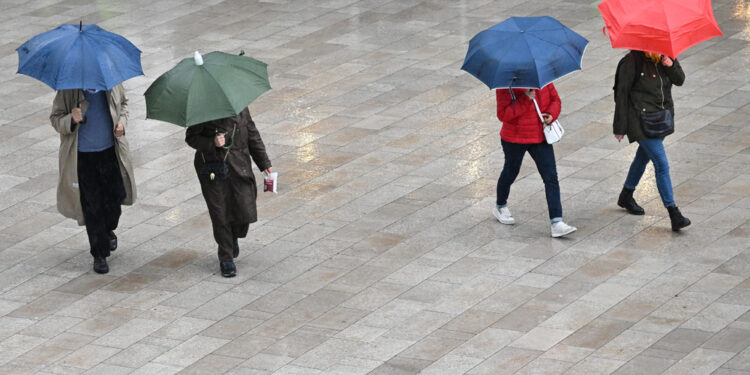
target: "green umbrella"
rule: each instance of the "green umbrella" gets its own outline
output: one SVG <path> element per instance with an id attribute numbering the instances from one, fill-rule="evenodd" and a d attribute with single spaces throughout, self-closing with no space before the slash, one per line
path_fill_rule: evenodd
<path id="1" fill-rule="evenodd" d="M 267 64 L 249 57 L 215 51 L 202 56 L 196 51 L 194 57 L 184 59 L 176 66 L 156 79 L 145 92 L 147 118 L 160 120 L 186 127 L 212 120 L 236 116 L 251 102 L 270 88 L 267 72 Z"/>

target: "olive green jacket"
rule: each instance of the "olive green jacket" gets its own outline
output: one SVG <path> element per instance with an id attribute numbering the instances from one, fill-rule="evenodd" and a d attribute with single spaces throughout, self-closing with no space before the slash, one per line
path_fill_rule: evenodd
<path id="1" fill-rule="evenodd" d="M 672 85 L 681 86 L 685 79 L 685 75 L 677 59 L 673 60 L 673 65 L 669 67 L 655 63 L 645 57 L 644 53 L 640 51 L 632 51 L 622 58 L 623 62 L 617 75 L 617 84 L 615 88 L 615 112 L 613 124 L 613 130 L 615 135 L 627 135 L 630 143 L 647 138 L 642 131 L 640 124 L 640 114 L 656 112 L 663 109 L 669 109 L 674 116 L 674 106 L 671 93 Z M 636 59 L 642 59 L 641 71 L 637 81 L 633 84 L 636 74 Z"/>

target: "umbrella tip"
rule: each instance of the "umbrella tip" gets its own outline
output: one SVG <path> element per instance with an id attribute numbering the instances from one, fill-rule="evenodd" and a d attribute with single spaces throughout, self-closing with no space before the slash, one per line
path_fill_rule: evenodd
<path id="1" fill-rule="evenodd" d="M 199 66 L 203 65 L 203 59 L 201 55 L 198 51 L 195 51 L 194 54 L 194 60 L 196 65 Z"/>
<path id="2" fill-rule="evenodd" d="M 239 53 L 239 56 L 243 56 L 245 55 L 245 51 L 243 50 L 242 49 Z"/>
<path id="3" fill-rule="evenodd" d="M 79 32 L 82 31 L 82 20 L 80 20 L 79 23 Z"/>

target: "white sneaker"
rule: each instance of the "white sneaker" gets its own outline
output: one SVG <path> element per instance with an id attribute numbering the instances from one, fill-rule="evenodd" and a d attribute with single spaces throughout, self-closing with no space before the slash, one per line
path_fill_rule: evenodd
<path id="1" fill-rule="evenodd" d="M 510 210 L 506 207 L 508 206 L 498 209 L 496 205 L 493 210 L 493 214 L 499 222 L 503 223 L 504 224 L 510 225 L 515 223 L 515 219 L 512 216 Z"/>
<path id="2" fill-rule="evenodd" d="M 556 238 L 564 236 L 573 232 L 577 230 L 577 228 L 569 225 L 564 222 L 560 221 L 555 223 L 551 225 L 551 236 Z"/>

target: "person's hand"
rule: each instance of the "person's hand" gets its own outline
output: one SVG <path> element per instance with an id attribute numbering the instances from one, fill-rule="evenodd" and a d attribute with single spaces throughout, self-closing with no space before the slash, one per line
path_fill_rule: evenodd
<path id="1" fill-rule="evenodd" d="M 267 168 L 269 169 L 264 170 L 264 172 L 266 175 L 270 175 L 271 172 L 272 174 L 272 169 L 273 171 L 272 167 Z"/>
<path id="2" fill-rule="evenodd" d="M 115 134 L 116 138 L 119 138 L 125 134 L 125 130 L 124 125 L 120 122 L 118 122 L 117 126 L 116 126 L 114 134 Z"/>
<path id="3" fill-rule="evenodd" d="M 551 114 L 547 113 L 543 113 L 542 116 L 545 123 L 546 124 L 550 124 L 553 122 L 553 118 Z"/>
<path id="4" fill-rule="evenodd" d="M 82 112 L 80 107 L 76 107 L 75 109 L 74 107 L 71 113 L 73 121 L 77 124 L 82 122 L 83 118 Z"/>
<path id="5" fill-rule="evenodd" d="M 616 134 L 614 135 L 618 142 L 622 142 L 621 141 L 624 137 L 624 135 L 620 135 Z"/>
<path id="6" fill-rule="evenodd" d="M 526 92 L 526 96 L 527 94 L 528 98 L 532 100 L 535 99 L 535 91 L 533 89 L 528 89 Z"/>
<path id="7" fill-rule="evenodd" d="M 673 65 L 673 61 L 670 57 L 666 56 L 662 56 L 661 63 L 666 67 L 670 67 Z"/>
<path id="8" fill-rule="evenodd" d="M 224 146 L 226 142 L 225 139 L 225 133 L 220 133 L 215 136 L 214 141 L 216 147 L 220 147 Z"/>

